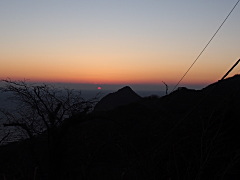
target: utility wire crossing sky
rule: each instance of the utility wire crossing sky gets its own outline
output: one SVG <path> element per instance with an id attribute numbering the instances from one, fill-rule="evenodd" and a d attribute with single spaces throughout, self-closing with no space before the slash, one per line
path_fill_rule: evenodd
<path id="1" fill-rule="evenodd" d="M 187 74 L 190 70 L 200 57 L 212 41 L 222 27 L 231 14 L 238 4 L 240 0 L 237 1 L 237 2 L 227 16 L 221 24 L 217 30 L 211 38 L 203 49 L 197 57 L 190 66 L 184 74 L 180 79 L 176 85 L 174 87 L 172 91 L 174 91 L 176 88 Z"/>

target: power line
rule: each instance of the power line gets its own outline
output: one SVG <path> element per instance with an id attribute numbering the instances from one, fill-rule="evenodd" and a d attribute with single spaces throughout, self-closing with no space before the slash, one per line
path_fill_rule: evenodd
<path id="1" fill-rule="evenodd" d="M 214 38 L 217 34 L 226 21 L 229 17 L 240 1 L 240 0 L 237 1 L 237 2 L 227 16 L 221 24 L 217 30 L 211 38 L 203 49 L 191 65 L 184 74 L 175 86 L 172 91 L 173 92 L 177 87 L 180 83 L 190 70 L 200 57 L 203 53 Z"/>

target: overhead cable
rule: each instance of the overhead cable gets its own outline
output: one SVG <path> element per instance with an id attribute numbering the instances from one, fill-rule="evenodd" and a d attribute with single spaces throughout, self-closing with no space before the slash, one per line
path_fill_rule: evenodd
<path id="1" fill-rule="evenodd" d="M 231 14 L 234 10 L 240 1 L 240 0 L 237 1 L 237 2 L 231 10 L 227 16 L 221 24 L 217 30 L 211 38 L 203 49 L 191 65 L 184 74 L 178 82 L 174 87 L 172 91 L 170 92 L 172 92 L 177 88 L 180 83 L 184 78 L 190 70 L 200 57 L 203 53 L 214 38 L 222 27 Z"/>

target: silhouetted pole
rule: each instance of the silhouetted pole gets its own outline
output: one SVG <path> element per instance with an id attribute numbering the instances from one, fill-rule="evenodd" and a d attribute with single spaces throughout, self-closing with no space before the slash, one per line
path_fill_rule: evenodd
<path id="1" fill-rule="evenodd" d="M 168 93 L 168 85 L 163 81 L 162 81 L 166 87 L 166 96 Z"/>
<path id="2" fill-rule="evenodd" d="M 224 80 L 224 79 L 234 68 L 240 61 L 240 58 L 232 67 L 222 78 L 220 81 Z"/>

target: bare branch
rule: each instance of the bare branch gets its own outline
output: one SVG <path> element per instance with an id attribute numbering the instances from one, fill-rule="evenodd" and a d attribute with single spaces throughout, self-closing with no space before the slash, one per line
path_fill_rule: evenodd
<path id="1" fill-rule="evenodd" d="M 33 134 L 30 129 L 26 124 L 22 123 L 14 122 L 16 123 L 3 124 L 5 128 L 6 127 L 19 127 L 26 131 L 30 139 L 31 138 L 33 137 Z"/>
<path id="2" fill-rule="evenodd" d="M 1 144 L 7 139 L 10 134 L 10 133 L 9 131 L 6 135 L 1 138 L 0 143 Z"/>

